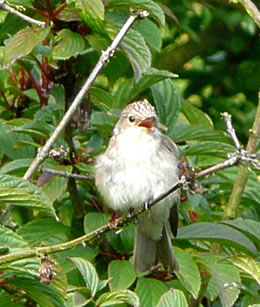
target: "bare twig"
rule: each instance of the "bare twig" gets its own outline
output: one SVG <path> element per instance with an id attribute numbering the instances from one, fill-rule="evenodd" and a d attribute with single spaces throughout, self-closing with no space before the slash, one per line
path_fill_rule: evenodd
<path id="1" fill-rule="evenodd" d="M 239 204 L 246 186 L 248 178 L 248 168 L 241 164 L 239 168 L 239 171 L 233 187 L 232 193 L 231 193 L 228 204 L 224 212 L 223 219 L 233 218 L 236 214 L 237 207 Z M 251 131 L 251 135 L 249 138 L 247 146 L 246 151 L 242 150 L 242 152 L 246 152 L 244 159 L 248 157 L 247 161 L 251 163 L 255 167 L 260 167 L 260 164 L 257 157 L 254 153 L 256 151 L 258 142 L 260 137 L 260 90 L 258 94 L 259 96 L 259 100 L 257 110 L 253 127 Z"/>
<path id="2" fill-rule="evenodd" d="M 235 131 L 232 125 L 231 116 L 231 115 L 226 112 L 224 113 L 222 113 L 222 115 L 226 123 L 227 129 L 227 131 L 231 137 L 234 143 L 236 148 L 240 151 L 242 148 L 238 139 Z"/>
<path id="3" fill-rule="evenodd" d="M 27 22 L 38 26 L 43 28 L 46 27 L 46 23 L 44 22 L 39 21 L 32 18 L 23 14 L 17 10 L 11 7 L 5 3 L 5 0 L 0 0 L 0 8 L 12 14 L 13 14 Z"/>
<path id="4" fill-rule="evenodd" d="M 102 52 L 98 62 L 85 83 L 79 92 L 68 110 L 58 125 L 55 130 L 41 150 L 39 152 L 24 176 L 24 179 L 30 179 L 39 166 L 44 160 L 47 156 L 49 151 L 56 140 L 70 120 L 77 109 L 83 98 L 88 91 L 94 81 L 101 70 L 114 54 L 115 51 L 121 41 L 137 18 L 145 18 L 149 14 L 145 11 L 141 11 L 137 13 L 130 16 L 115 38 L 112 43 L 107 49 L 107 50 Z"/>
<path id="5" fill-rule="evenodd" d="M 254 21 L 258 26 L 259 28 L 260 26 L 260 13 L 256 5 L 250 0 L 239 0 L 239 1 L 243 6 L 247 12 Z"/>
<path id="6" fill-rule="evenodd" d="M 63 177 L 68 178 L 73 178 L 77 180 L 92 180 L 95 178 L 92 176 L 87 176 L 75 174 L 70 173 L 56 170 L 52 169 L 44 168 L 42 170 L 43 173 L 46 173 Z"/>

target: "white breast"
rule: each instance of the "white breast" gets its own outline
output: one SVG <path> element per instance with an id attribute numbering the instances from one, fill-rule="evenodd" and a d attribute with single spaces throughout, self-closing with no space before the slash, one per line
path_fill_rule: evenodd
<path id="1" fill-rule="evenodd" d="M 144 202 L 156 197 L 171 187 L 177 179 L 177 161 L 171 152 L 163 148 L 158 134 L 154 133 L 147 133 L 147 129 L 135 128 L 128 129 L 124 132 L 114 136 L 115 143 L 111 142 L 105 153 L 98 158 L 96 166 L 96 183 L 99 191 L 103 197 L 106 204 L 114 210 L 125 211 L 131 207 L 134 208 L 141 206 Z"/>

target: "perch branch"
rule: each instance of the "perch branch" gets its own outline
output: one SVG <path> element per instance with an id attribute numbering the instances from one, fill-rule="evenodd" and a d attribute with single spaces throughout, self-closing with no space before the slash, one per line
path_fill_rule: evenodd
<path id="1" fill-rule="evenodd" d="M 5 3 L 5 0 L 0 0 L 0 8 L 12 14 L 13 14 L 27 22 L 38 26 L 43 28 L 46 27 L 46 23 L 44 22 L 39 21 L 32 18 L 23 14 L 17 10 L 11 7 Z"/>
<path id="2" fill-rule="evenodd" d="M 70 107 L 46 143 L 43 147 L 38 153 L 36 157 L 27 171 L 24 176 L 24 179 L 30 179 L 39 166 L 44 160 L 47 156 L 50 149 L 72 117 L 83 98 L 88 91 L 94 81 L 101 70 L 114 54 L 115 51 L 119 44 L 126 34 L 137 18 L 142 19 L 148 16 L 148 13 L 144 10 L 130 16 L 108 48 L 102 52 L 98 62 L 91 73 L 83 86 L 75 98 Z"/>

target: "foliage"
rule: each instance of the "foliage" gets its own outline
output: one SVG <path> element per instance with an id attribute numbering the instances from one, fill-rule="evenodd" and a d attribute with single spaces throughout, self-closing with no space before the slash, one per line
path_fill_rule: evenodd
<path id="1" fill-rule="evenodd" d="M 255 116 L 260 73 L 259 68 L 260 45 L 256 25 L 240 6 L 223 1 L 208 1 L 201 3 L 192 0 L 162 1 L 142 0 L 9 0 L 8 4 L 17 9 L 23 7 L 27 16 L 47 22 L 46 29 L 33 26 L 14 15 L 0 10 L 0 200 L 2 212 L 7 204 L 13 205 L 0 228 L 0 256 L 16 253 L 21 256 L 10 263 L 0 262 L 1 280 L 0 305 L 13 306 L 128 306 L 197 306 L 201 304 L 226 307 L 234 305 L 243 307 L 259 303 L 260 266 L 259 262 L 260 214 L 259 170 L 250 169 L 247 187 L 238 206 L 235 220 L 222 219 L 237 173 L 238 167 L 223 170 L 200 180 L 203 193 L 183 192 L 180 213 L 180 227 L 178 237 L 172 241 L 181 270 L 175 275 L 164 274 L 160 268 L 147 276 L 142 276 L 134 271 L 131 260 L 134 236 L 134 225 L 128 225 L 121 232 L 110 231 L 88 246 L 79 245 L 51 255 L 40 263 L 39 257 L 28 258 L 25 253 L 36 246 L 46 246 L 62 243 L 91 232 L 109 222 L 111 215 L 103 212 L 102 201 L 96 192 L 93 180 L 74 180 L 38 172 L 30 183 L 22 178 L 38 150 L 48 139 L 98 60 L 102 50 L 106 49 L 129 15 L 129 9 L 146 9 L 149 13 L 149 18 L 137 21 L 126 35 L 111 61 L 99 75 L 80 108 L 53 146 L 66 154 L 61 158 L 53 153 L 44 161 L 43 167 L 65 172 L 92 175 L 94 159 L 106 146 L 121 109 L 128 103 L 145 97 L 156 106 L 161 123 L 168 127 L 167 133 L 178 145 L 197 172 L 226 159 L 227 154 L 236 150 L 225 129 L 220 113 L 226 111 L 232 114 L 233 123 L 240 140 L 246 145 Z"/>

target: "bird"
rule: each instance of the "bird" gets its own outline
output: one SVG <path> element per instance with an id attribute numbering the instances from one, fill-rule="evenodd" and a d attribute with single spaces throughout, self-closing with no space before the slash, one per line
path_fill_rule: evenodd
<path id="1" fill-rule="evenodd" d="M 174 142 L 160 131 L 158 118 L 154 107 L 145 99 L 128 104 L 123 110 L 119 119 L 113 130 L 109 143 L 104 153 L 98 156 L 95 163 L 95 181 L 97 189 L 107 207 L 117 212 L 123 213 L 140 208 L 163 193 L 169 190 L 179 179 L 179 150 Z M 180 194 L 178 190 L 172 193 L 147 210 L 137 216 L 133 261 L 136 272 L 149 272 L 160 262 L 168 272 L 177 272 L 179 268 L 171 243 L 170 230 L 176 237 L 178 224 L 178 209 Z"/>

